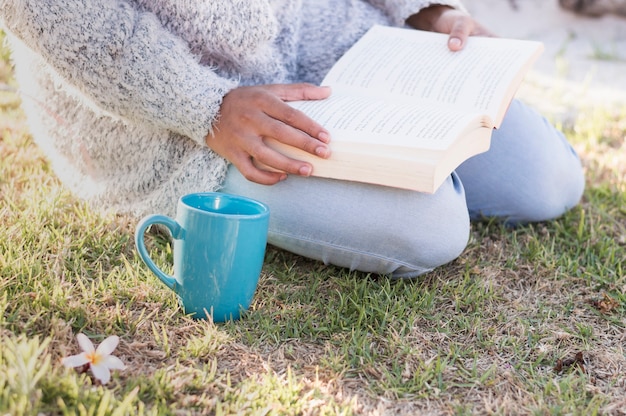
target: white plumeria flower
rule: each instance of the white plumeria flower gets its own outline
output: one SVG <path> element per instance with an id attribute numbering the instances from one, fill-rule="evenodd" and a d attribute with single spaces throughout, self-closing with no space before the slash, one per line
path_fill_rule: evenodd
<path id="1" fill-rule="evenodd" d="M 114 335 L 107 338 L 95 349 L 93 344 L 86 335 L 79 333 L 76 338 L 83 352 L 79 354 L 67 357 L 62 359 L 62 364 L 67 367 L 79 367 L 88 364 L 92 372 L 93 376 L 103 384 L 107 384 L 111 377 L 110 370 L 115 369 L 121 370 L 125 368 L 123 362 L 118 358 L 110 354 L 115 350 L 119 342 L 119 337 Z"/>

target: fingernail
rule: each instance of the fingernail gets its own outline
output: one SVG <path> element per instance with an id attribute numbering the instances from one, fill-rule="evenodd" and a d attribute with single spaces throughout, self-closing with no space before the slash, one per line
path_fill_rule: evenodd
<path id="1" fill-rule="evenodd" d="M 328 133 L 326 132 L 320 132 L 318 136 L 318 139 L 323 142 L 326 143 L 328 143 L 330 139 L 330 137 Z"/>
<path id="2" fill-rule="evenodd" d="M 323 146 L 321 146 L 315 149 L 315 154 L 318 156 L 325 158 L 329 156 L 330 152 L 328 148 Z"/>
<path id="3" fill-rule="evenodd" d="M 310 176 L 312 172 L 312 168 L 309 166 L 304 166 L 299 169 L 299 174 L 302 176 Z"/>
<path id="4" fill-rule="evenodd" d="M 286 180 L 288 175 L 286 174 L 284 174 L 280 176 L 279 181 L 283 181 Z"/>
<path id="5" fill-rule="evenodd" d="M 450 38 L 448 43 L 450 48 L 459 48 L 462 44 L 461 39 L 457 38 Z"/>

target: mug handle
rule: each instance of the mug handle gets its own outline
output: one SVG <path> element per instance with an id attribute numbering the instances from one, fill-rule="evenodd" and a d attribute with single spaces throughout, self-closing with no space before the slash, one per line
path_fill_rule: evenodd
<path id="1" fill-rule="evenodd" d="M 176 292 L 176 282 L 175 278 L 165 273 L 160 269 L 155 264 L 148 253 L 145 244 L 145 232 L 152 224 L 160 224 L 166 226 L 174 239 L 180 239 L 183 229 L 177 222 L 169 217 L 162 215 L 155 214 L 144 217 L 137 225 L 135 235 L 135 243 L 139 254 L 143 261 L 154 274 L 169 288 Z"/>

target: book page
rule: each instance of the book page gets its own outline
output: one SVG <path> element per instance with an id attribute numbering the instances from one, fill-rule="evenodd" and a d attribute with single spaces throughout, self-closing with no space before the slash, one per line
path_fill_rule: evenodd
<path id="1" fill-rule="evenodd" d="M 430 149 L 446 149 L 451 145 L 461 132 L 477 118 L 477 114 L 425 103 L 420 101 L 416 102 L 406 99 L 397 99 L 384 101 L 379 98 L 361 94 L 357 91 L 336 87 L 328 99 L 320 100 L 290 102 L 289 104 L 303 112 L 329 130 L 333 142 L 355 141 L 361 144 L 425 148 Z M 486 121 L 484 127 L 490 127 Z"/>
<path id="2" fill-rule="evenodd" d="M 323 81 L 323 85 L 335 86 L 340 85 L 357 88 L 383 95 L 401 95 L 421 100 L 471 109 L 487 114 L 493 119 L 497 119 L 501 109 L 512 96 L 512 83 L 521 81 L 520 72 L 522 68 L 527 68 L 543 49 L 541 43 L 532 41 L 492 38 L 471 37 L 462 51 L 452 52 L 447 47 L 448 35 L 436 33 L 381 26 L 375 26 L 360 39 L 334 66 Z"/>

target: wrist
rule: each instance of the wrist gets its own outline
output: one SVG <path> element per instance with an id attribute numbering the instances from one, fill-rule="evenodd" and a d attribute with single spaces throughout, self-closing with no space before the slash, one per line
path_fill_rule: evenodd
<path id="1" fill-rule="evenodd" d="M 423 9 L 422 9 L 417 13 L 410 16 L 406 19 L 406 23 L 410 26 L 416 29 L 432 31 L 435 27 L 435 23 L 438 21 L 442 14 L 449 10 L 453 10 L 452 6 L 440 5 L 432 5 Z"/>

